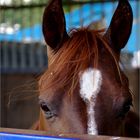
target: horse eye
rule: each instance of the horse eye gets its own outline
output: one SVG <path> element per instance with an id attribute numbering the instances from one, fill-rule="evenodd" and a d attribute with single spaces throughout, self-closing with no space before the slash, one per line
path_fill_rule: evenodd
<path id="1" fill-rule="evenodd" d="M 40 105 L 45 114 L 45 117 L 48 119 L 52 118 L 54 115 L 54 114 L 50 109 L 45 103 L 41 103 L 41 105 Z"/>
<path id="2" fill-rule="evenodd" d="M 124 118 L 126 114 L 130 109 L 130 108 L 132 105 L 132 101 L 128 101 L 130 102 L 123 103 L 125 104 L 123 105 L 119 115 L 119 117 Z"/>
<path id="3" fill-rule="evenodd" d="M 126 113 L 130 110 L 131 105 L 129 104 L 125 105 L 123 108 L 123 112 Z"/>
<path id="4" fill-rule="evenodd" d="M 47 112 L 50 111 L 50 110 L 46 104 L 45 103 L 41 103 L 41 105 L 40 105 L 43 111 Z"/>

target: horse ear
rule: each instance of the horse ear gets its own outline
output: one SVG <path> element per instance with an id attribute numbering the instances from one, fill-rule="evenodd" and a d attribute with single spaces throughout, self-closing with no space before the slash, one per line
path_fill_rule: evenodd
<path id="1" fill-rule="evenodd" d="M 124 48 L 130 36 L 132 27 L 133 19 L 133 15 L 131 7 L 128 1 L 129 0 L 119 0 L 119 3 L 117 8 L 114 14 L 109 27 L 106 33 L 105 34 L 105 38 L 107 38 L 107 39 L 115 51 L 121 52 L 119 51 L 123 48 Z"/>
<path id="2" fill-rule="evenodd" d="M 44 37 L 46 42 L 51 48 L 51 49 L 56 50 L 60 48 L 61 44 L 67 36 L 66 30 L 65 19 L 63 10 L 62 5 L 62 1 L 60 0 L 51 0 L 48 5 L 45 9 L 43 17 L 43 21 L 42 28 Z"/>

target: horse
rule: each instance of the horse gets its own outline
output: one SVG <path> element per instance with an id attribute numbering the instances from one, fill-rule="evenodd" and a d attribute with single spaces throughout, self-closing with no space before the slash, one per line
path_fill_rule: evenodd
<path id="1" fill-rule="evenodd" d="M 129 88 L 129 83 L 128 79 L 119 65 L 121 49 L 125 47 L 131 33 L 133 18 L 131 6 L 127 0 L 119 0 L 118 5 L 115 11 L 108 29 L 93 30 L 86 27 L 82 27 L 78 29 L 72 29 L 68 34 L 66 30 L 66 24 L 61 0 L 51 0 L 45 8 L 43 16 L 42 28 L 45 41 L 47 45 L 49 61 L 48 69 L 41 75 L 38 85 L 39 89 L 39 93 L 40 115 L 39 120 L 36 125 L 36 130 L 43 130 L 56 135 L 63 134 L 78 134 L 101 135 L 121 136 L 132 137 L 139 137 L 139 118 L 133 109 L 133 99 L 132 94 Z"/>

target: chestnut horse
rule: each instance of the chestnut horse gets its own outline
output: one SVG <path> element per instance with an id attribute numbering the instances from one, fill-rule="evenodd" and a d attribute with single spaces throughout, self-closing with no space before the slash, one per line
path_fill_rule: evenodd
<path id="1" fill-rule="evenodd" d="M 109 27 L 107 30 L 92 30 L 87 27 L 79 29 L 74 29 L 67 35 L 63 9 L 61 0 L 51 0 L 45 9 L 43 17 L 43 32 L 45 40 L 48 46 L 49 58 L 49 66 L 48 68 L 41 77 L 39 83 L 39 89 L 40 93 L 39 98 L 39 102 L 41 107 L 40 116 L 36 129 L 43 130 L 55 134 L 66 134 L 71 133 L 80 134 L 103 135 L 123 136 L 134 137 L 139 137 L 138 127 L 139 128 L 138 116 L 132 111 L 132 96 L 129 87 L 129 83 L 127 78 L 119 66 L 119 62 L 121 49 L 124 48 L 129 38 L 131 31 L 133 19 L 132 10 L 128 0 L 120 0 L 117 8 L 114 14 Z"/>

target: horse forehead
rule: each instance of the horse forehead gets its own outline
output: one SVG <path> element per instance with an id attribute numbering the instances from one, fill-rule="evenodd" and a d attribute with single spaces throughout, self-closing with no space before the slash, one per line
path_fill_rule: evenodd
<path id="1" fill-rule="evenodd" d="M 93 68 L 87 68 L 85 71 L 80 74 L 80 94 L 83 99 L 91 100 L 89 99 L 96 97 L 100 90 L 102 82 L 102 75 L 100 71 L 100 70 Z"/>

